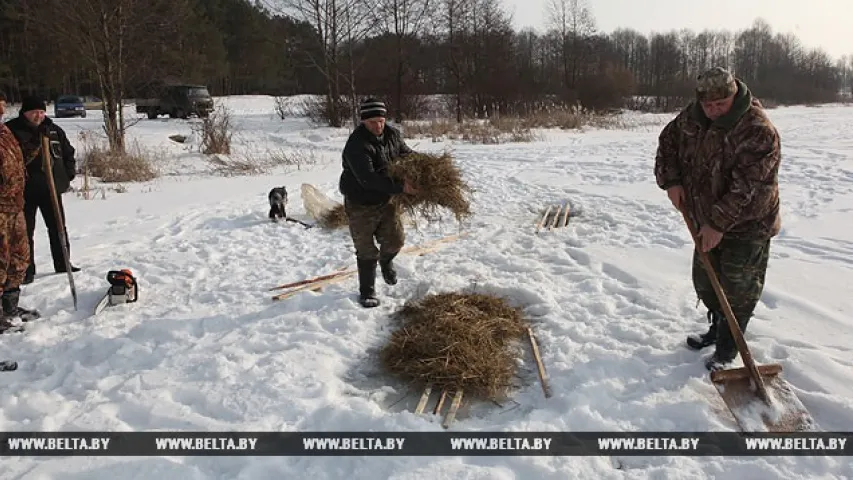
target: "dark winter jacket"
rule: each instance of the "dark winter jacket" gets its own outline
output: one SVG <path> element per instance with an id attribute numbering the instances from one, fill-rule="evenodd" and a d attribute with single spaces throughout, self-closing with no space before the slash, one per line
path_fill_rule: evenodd
<path id="1" fill-rule="evenodd" d="M 59 194 L 67 191 L 76 174 L 75 150 L 70 143 L 64 131 L 49 118 L 45 118 L 40 126 L 33 126 L 24 116 L 19 116 L 6 123 L 19 142 L 23 154 L 27 175 L 25 197 L 49 195 L 49 185 L 43 169 L 43 159 L 41 153 L 41 134 L 47 134 L 50 141 L 50 149 L 54 183 Z"/>
<path id="2" fill-rule="evenodd" d="M 388 166 L 396 158 L 413 152 L 406 144 L 398 130 L 386 124 L 382 136 L 374 136 L 362 123 L 351 133 L 343 151 L 343 169 L 339 184 L 340 191 L 350 203 L 362 205 L 378 205 L 388 202 L 392 195 L 402 193 L 403 189 L 402 179 L 392 178 L 388 172 Z"/>
<path id="3" fill-rule="evenodd" d="M 707 224 L 727 237 L 748 240 L 764 240 L 775 236 L 780 230 L 780 204 L 778 180 L 781 152 L 779 135 L 758 100 L 753 97 L 745 84 L 738 81 L 739 91 L 729 113 L 712 122 L 705 115 L 698 103 L 692 103 L 664 128 L 660 135 L 655 166 L 657 185 L 663 190 L 679 184 L 684 188 L 689 214 L 702 225 Z"/>

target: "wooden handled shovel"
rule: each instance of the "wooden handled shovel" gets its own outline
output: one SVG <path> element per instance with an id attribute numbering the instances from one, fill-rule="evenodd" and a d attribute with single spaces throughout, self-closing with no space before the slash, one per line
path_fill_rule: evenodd
<path id="1" fill-rule="evenodd" d="M 769 431 L 778 432 L 811 430 L 815 424 L 811 416 L 793 392 L 789 384 L 778 376 L 783 367 L 778 364 L 756 365 L 747 345 L 742 332 L 707 253 L 702 250 L 695 226 L 682 210 L 682 216 L 693 238 L 695 247 L 716 294 L 745 367 L 712 372 L 710 378 L 740 426 L 745 431 L 752 431 L 764 427 Z"/>
<path id="2" fill-rule="evenodd" d="M 47 179 L 51 197 L 56 222 L 57 234 L 59 238 L 64 258 L 66 270 L 72 296 L 75 312 L 78 308 L 77 293 L 70 261 L 66 232 L 59 205 L 58 196 L 61 192 L 57 192 L 54 180 L 50 151 L 49 138 L 43 134 L 41 138 L 42 148 L 43 170 Z"/>

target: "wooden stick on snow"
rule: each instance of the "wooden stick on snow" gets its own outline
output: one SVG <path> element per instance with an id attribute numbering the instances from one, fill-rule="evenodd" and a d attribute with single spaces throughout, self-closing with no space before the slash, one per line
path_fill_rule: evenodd
<path id="1" fill-rule="evenodd" d="M 557 208 L 552 221 L 550 223 L 548 230 L 551 230 L 552 228 L 556 228 L 559 219 L 562 206 L 563 205 L 557 204 Z"/>
<path id="2" fill-rule="evenodd" d="M 553 205 L 549 205 L 540 220 L 534 233 L 538 233 L 543 226 L 544 226 L 550 212 L 553 207 Z"/>
<path id="3" fill-rule="evenodd" d="M 567 226 L 568 224 L 570 206 L 566 202 L 564 215 L 561 223 L 563 227 Z"/>
<path id="4" fill-rule="evenodd" d="M 273 300 L 283 300 L 304 291 L 314 291 L 325 286 L 342 281 L 356 273 L 356 271 L 347 271 L 340 274 L 328 278 L 303 285 L 279 294 L 272 297 Z"/>
<path id="5" fill-rule="evenodd" d="M 422 414 L 428 402 L 431 392 L 432 386 L 428 385 L 424 390 L 422 394 L 414 412 L 416 414 Z"/>
<path id="6" fill-rule="evenodd" d="M 539 350 L 537 342 L 533 333 L 532 327 L 528 327 L 528 333 L 530 340 L 535 361 L 537 365 L 537 368 L 543 392 L 546 398 L 549 398 L 552 394 L 549 383 L 547 374 L 544 367 Z"/>
<path id="7" fill-rule="evenodd" d="M 433 411 L 433 415 L 438 415 L 440 412 L 444 404 L 447 397 L 447 390 L 442 390 L 441 394 L 437 403 Z"/>
<path id="8" fill-rule="evenodd" d="M 451 403 L 451 405 L 442 425 L 445 429 L 449 428 L 455 419 L 462 400 L 463 392 L 460 388 L 455 394 Z"/>
<path id="9" fill-rule="evenodd" d="M 356 272 L 356 270 L 346 270 L 349 265 L 345 265 L 338 268 L 335 272 L 328 274 L 289 283 L 270 288 L 267 291 L 272 291 L 308 285 L 343 276 L 348 276 Z M 422 255 L 426 253 L 431 253 L 437 250 L 438 246 L 442 244 L 451 242 L 468 234 L 462 233 L 441 238 L 423 245 L 416 245 L 403 248 L 400 253 Z"/>
<path id="10" fill-rule="evenodd" d="M 343 270 L 347 267 L 343 267 L 336 272 L 329 274 L 315 277 L 299 281 L 289 283 L 270 288 L 268 291 L 272 291 L 289 288 L 298 287 L 334 278 L 343 275 L 356 272 L 352 271 Z"/>

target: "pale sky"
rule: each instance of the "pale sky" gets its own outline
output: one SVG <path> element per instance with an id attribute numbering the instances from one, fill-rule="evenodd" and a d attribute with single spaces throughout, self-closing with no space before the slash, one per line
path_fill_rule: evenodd
<path id="1" fill-rule="evenodd" d="M 805 47 L 822 47 L 834 60 L 844 55 L 853 55 L 853 0 L 614 0 L 585 0 L 593 13 L 598 31 L 609 33 L 620 27 L 632 28 L 645 34 L 683 28 L 699 31 L 705 29 L 724 29 L 736 32 L 750 26 L 756 18 L 761 17 L 768 22 L 774 33 L 795 33 Z M 544 30 L 547 22 L 547 4 L 553 0 L 501 0 L 512 17 L 516 28 L 532 27 L 540 32 Z"/>

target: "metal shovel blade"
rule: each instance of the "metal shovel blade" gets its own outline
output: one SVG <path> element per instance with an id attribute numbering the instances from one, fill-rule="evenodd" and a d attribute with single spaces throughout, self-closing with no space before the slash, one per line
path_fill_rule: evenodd
<path id="1" fill-rule="evenodd" d="M 746 432 L 799 432 L 818 431 L 817 424 L 793 391 L 790 384 L 778 375 L 783 368 L 778 364 L 768 364 L 757 367 L 769 398 L 766 402 L 757 394 L 755 386 L 746 367 L 712 372 L 711 381 L 723 399 L 741 429 Z"/>

